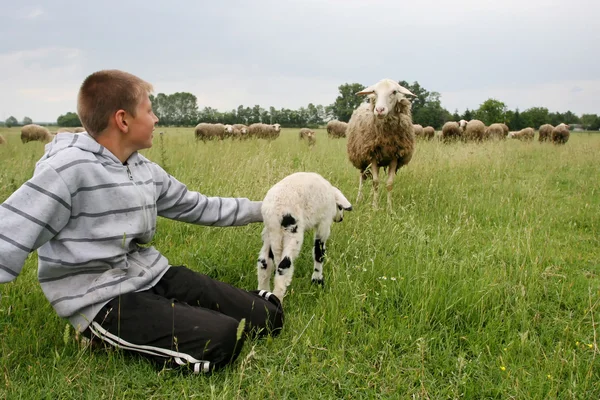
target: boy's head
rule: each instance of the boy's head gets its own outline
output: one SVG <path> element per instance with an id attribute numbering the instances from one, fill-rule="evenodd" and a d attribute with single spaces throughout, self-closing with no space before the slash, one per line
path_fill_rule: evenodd
<path id="1" fill-rule="evenodd" d="M 87 77 L 82 84 L 78 95 L 77 112 L 80 119 L 87 132 L 96 138 L 108 127 L 110 118 L 119 110 L 123 110 L 136 118 L 136 109 L 140 103 L 147 99 L 153 88 L 151 84 L 129 73 L 118 70 L 103 70 L 94 73 Z"/>

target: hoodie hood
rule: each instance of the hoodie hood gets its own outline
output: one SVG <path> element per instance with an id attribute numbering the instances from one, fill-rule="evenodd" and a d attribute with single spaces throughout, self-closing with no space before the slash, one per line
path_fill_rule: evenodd
<path id="1" fill-rule="evenodd" d="M 118 163 L 119 165 L 123 165 L 119 159 L 105 147 L 101 145 L 92 137 L 87 132 L 77 133 L 62 132 L 56 135 L 52 141 L 45 146 L 45 152 L 41 159 L 37 162 L 40 162 L 50 158 L 62 151 L 74 147 L 94 154 L 108 163 Z M 134 152 L 127 161 L 127 163 L 134 161 L 139 157 L 137 152 Z"/>

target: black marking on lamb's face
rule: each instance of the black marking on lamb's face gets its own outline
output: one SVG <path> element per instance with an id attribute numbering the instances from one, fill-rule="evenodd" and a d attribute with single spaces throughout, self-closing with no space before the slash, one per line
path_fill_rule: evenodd
<path id="1" fill-rule="evenodd" d="M 297 225 L 294 225 L 291 230 L 291 233 L 297 233 L 297 229 L 298 229 Z"/>
<path id="2" fill-rule="evenodd" d="M 268 257 L 272 260 L 274 260 L 274 255 L 272 251 L 272 248 L 269 248 L 269 250 Z"/>
<path id="3" fill-rule="evenodd" d="M 321 263 L 322 263 L 324 258 L 325 252 L 325 246 L 323 242 L 319 239 L 316 239 L 314 243 L 314 257 L 316 262 Z"/>
<path id="4" fill-rule="evenodd" d="M 291 266 L 291 261 L 289 257 L 284 257 L 284 258 L 280 263 L 277 270 L 280 275 L 282 275 L 286 269 L 290 268 Z"/>
<path id="5" fill-rule="evenodd" d="M 286 228 L 292 225 L 295 225 L 297 221 L 296 220 L 293 216 L 289 214 L 285 214 L 282 219 L 281 226 L 285 228 Z"/>
<path id="6" fill-rule="evenodd" d="M 267 267 L 267 263 L 265 259 L 260 259 L 257 261 L 261 263 L 261 269 L 266 269 Z"/>

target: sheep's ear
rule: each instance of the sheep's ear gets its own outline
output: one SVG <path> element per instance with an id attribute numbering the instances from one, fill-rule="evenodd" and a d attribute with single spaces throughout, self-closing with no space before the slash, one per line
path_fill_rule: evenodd
<path id="1" fill-rule="evenodd" d="M 352 206 L 351 204 L 342 193 L 340 190 L 335 187 L 333 187 L 335 195 L 336 204 L 342 208 L 346 211 L 352 211 Z"/>
<path id="2" fill-rule="evenodd" d="M 402 94 L 406 96 L 410 96 L 417 97 L 416 95 L 411 92 L 411 91 L 404 87 L 398 84 L 398 91 Z"/>
<path id="3" fill-rule="evenodd" d="M 374 93 L 374 90 L 372 86 L 370 86 L 356 93 L 358 95 L 368 95 Z"/>

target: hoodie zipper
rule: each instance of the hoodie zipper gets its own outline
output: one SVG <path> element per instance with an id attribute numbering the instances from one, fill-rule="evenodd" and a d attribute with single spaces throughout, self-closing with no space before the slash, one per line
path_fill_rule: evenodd
<path id="1" fill-rule="evenodd" d="M 126 165 L 126 168 L 129 179 L 133 184 L 141 200 L 142 211 L 144 220 L 144 228 L 143 232 L 147 232 L 149 229 L 148 224 L 149 226 L 147 212 L 143 194 L 141 193 L 139 188 L 137 184 L 135 182 L 132 175 L 129 165 Z"/>

